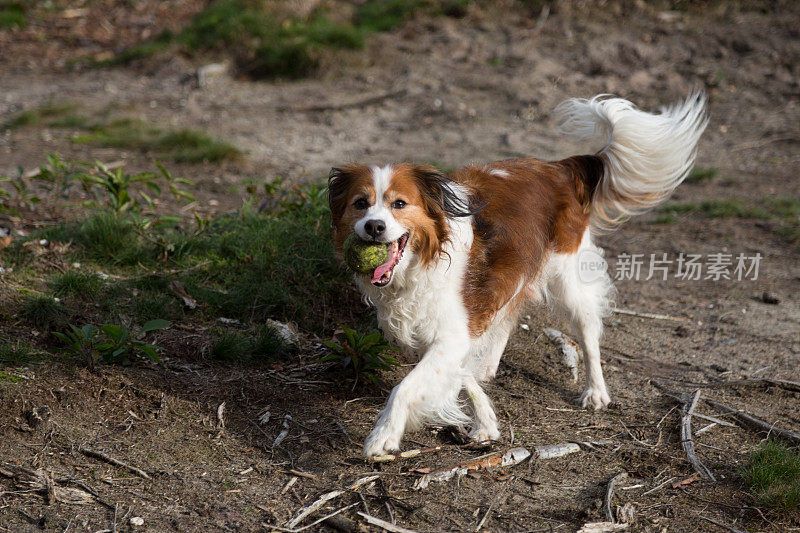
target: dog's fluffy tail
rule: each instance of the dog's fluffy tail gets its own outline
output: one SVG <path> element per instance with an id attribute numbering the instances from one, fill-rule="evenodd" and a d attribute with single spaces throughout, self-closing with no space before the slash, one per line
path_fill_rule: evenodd
<path id="1" fill-rule="evenodd" d="M 598 134 L 606 134 L 607 143 L 597 154 L 603 163 L 603 175 L 595 185 L 590 205 L 592 227 L 597 230 L 611 229 L 627 218 L 653 207 L 670 195 L 689 173 L 694 163 L 698 141 L 707 124 L 706 99 L 703 92 L 695 91 L 685 100 L 654 114 L 638 110 L 630 101 L 601 94 L 591 99 L 571 99 L 560 104 L 556 110 L 562 117 L 561 131 L 586 139 Z"/>

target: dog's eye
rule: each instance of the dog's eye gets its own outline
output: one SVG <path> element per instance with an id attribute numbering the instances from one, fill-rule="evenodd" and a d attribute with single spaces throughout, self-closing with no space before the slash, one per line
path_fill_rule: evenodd
<path id="1" fill-rule="evenodd" d="M 368 204 L 367 200 L 363 198 L 358 198 L 360 199 L 355 200 L 353 204 L 353 207 L 358 210 L 364 210 L 368 208 Z"/>
<path id="2" fill-rule="evenodd" d="M 393 209 L 402 209 L 407 205 L 405 201 L 401 200 L 396 200 L 391 204 Z"/>

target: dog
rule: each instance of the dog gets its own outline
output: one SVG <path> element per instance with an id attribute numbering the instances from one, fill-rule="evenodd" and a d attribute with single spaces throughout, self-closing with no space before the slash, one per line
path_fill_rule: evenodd
<path id="1" fill-rule="evenodd" d="M 508 160 L 463 167 L 446 176 L 432 167 L 404 163 L 381 166 L 349 165 L 331 169 L 328 182 L 334 246 L 339 256 L 346 236 L 354 232 L 363 240 L 387 243 L 390 257 L 372 272 L 355 278 L 366 302 L 376 308 L 379 325 L 387 338 L 421 359 L 392 392 L 364 446 L 364 455 L 371 458 L 398 450 L 405 432 L 429 423 L 471 428 L 470 437 L 476 441 L 499 440 L 500 434 L 492 403 L 480 385 L 493 377 L 524 302 L 544 302 L 563 312 L 583 350 L 586 385 L 578 401 L 585 408 L 603 409 L 611 402 L 603 375 L 599 345 L 604 318 L 610 311 L 613 286 L 604 265 L 599 275 L 583 276 L 580 263 L 581 256 L 602 257 L 602 250 L 594 244 L 592 235 L 613 229 L 625 219 L 653 207 L 670 195 L 693 168 L 698 141 L 708 122 L 705 94 L 695 90 L 684 100 L 657 113 L 644 112 L 625 99 L 602 94 L 591 99 L 569 99 L 557 107 L 563 131 L 584 140 L 599 134 L 607 136 L 605 146 L 593 155 L 578 155 L 550 163 L 533 158 Z M 470 403 L 470 416 L 461 408 Z"/>

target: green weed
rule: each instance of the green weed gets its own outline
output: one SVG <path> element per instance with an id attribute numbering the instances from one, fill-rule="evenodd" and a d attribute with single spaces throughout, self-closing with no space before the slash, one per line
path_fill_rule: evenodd
<path id="1" fill-rule="evenodd" d="M 20 315 L 22 319 L 33 326 L 45 329 L 62 324 L 66 320 L 67 314 L 66 309 L 62 303 L 51 296 L 34 294 L 25 294 Z"/>
<path id="2" fill-rule="evenodd" d="M 155 319 L 145 323 L 140 330 L 133 332 L 126 327 L 114 324 L 105 324 L 99 329 L 90 323 L 79 328 L 72 324 L 66 332 L 54 332 L 53 335 L 63 342 L 67 352 L 81 359 L 93 370 L 97 362 L 114 363 L 127 365 L 132 363 L 135 358 L 142 357 L 158 362 L 160 358 L 157 353 L 160 347 L 141 340 L 148 332 L 164 329 L 170 326 L 170 322 L 162 319 Z"/>
<path id="3" fill-rule="evenodd" d="M 785 514 L 795 514 L 800 508 L 800 452 L 795 448 L 791 448 L 782 442 L 774 440 L 768 440 L 760 445 L 750 456 L 748 462 L 740 471 L 740 475 L 750 490 L 752 495 L 759 504 Z"/>
<path id="4" fill-rule="evenodd" d="M 317 70 L 323 50 L 363 48 L 366 36 L 373 32 L 386 31 L 406 21 L 418 12 L 434 15 L 462 16 L 471 0 L 369 0 L 359 3 L 352 20 L 343 20 L 330 16 L 332 12 L 323 8 L 316 9 L 306 16 L 298 17 L 274 3 L 259 2 L 254 0 L 215 0 L 195 16 L 188 25 L 175 35 L 164 33 L 153 41 L 134 46 L 103 64 L 117 64 L 159 53 L 174 43 L 191 54 L 213 52 L 231 55 L 240 72 L 255 78 L 296 78 L 306 76 Z"/>
<path id="5" fill-rule="evenodd" d="M 0 343 L 0 365 L 6 365 L 17 366 L 26 364 L 39 358 L 38 355 L 29 345 L 19 342 L 14 343 L 14 344 L 7 342 Z"/>
<path id="6" fill-rule="evenodd" d="M 340 361 L 343 367 L 351 369 L 357 383 L 360 378 L 364 378 L 374 383 L 379 383 L 378 370 L 389 370 L 398 364 L 396 358 L 389 353 L 397 351 L 382 336 L 379 332 L 366 335 L 362 335 L 349 328 L 345 327 L 335 334 L 335 342 L 323 342 L 332 352 L 321 358 L 321 361 Z"/>
<path id="7" fill-rule="evenodd" d="M 749 218 L 762 219 L 769 218 L 769 214 L 761 208 L 750 206 L 737 199 L 731 199 L 727 200 L 713 200 L 697 203 L 693 202 L 677 204 L 678 203 L 670 203 L 666 204 L 659 209 L 663 213 L 682 213 L 699 212 L 711 218 Z"/>
<path id="8" fill-rule="evenodd" d="M 287 353 L 290 348 L 286 342 L 274 328 L 267 326 L 261 326 L 253 332 L 225 331 L 221 332 L 213 342 L 210 354 L 212 359 L 231 362 L 243 362 L 261 360 L 271 360 Z"/>
<path id="9" fill-rule="evenodd" d="M 80 221 L 57 225 L 47 229 L 39 235 L 52 240 L 62 242 L 72 241 L 74 245 L 80 248 L 84 255 L 100 263 L 116 265 L 132 265 L 142 262 L 146 262 L 155 255 L 154 249 L 138 234 L 136 226 L 131 218 L 119 215 L 110 211 L 100 210 Z"/>
<path id="10" fill-rule="evenodd" d="M 15 27 L 24 28 L 26 24 L 25 6 L 20 2 L 2 2 L 0 5 L 0 29 L 11 28 Z"/>
<path id="11" fill-rule="evenodd" d="M 205 161 L 217 162 L 238 157 L 242 153 L 232 145 L 212 138 L 201 132 L 186 129 L 176 130 L 165 130 L 142 120 L 124 118 L 113 120 L 107 123 L 98 122 L 84 126 L 89 133 L 73 137 L 73 141 L 100 146 L 127 149 L 133 149 L 151 153 L 159 157 L 179 162 L 197 163 Z"/>
<path id="12" fill-rule="evenodd" d="M 54 275 L 50 280 L 49 285 L 55 295 L 62 297 L 66 296 L 73 297 L 86 298 L 92 300 L 96 299 L 103 287 L 104 283 L 101 277 L 96 274 L 71 270 L 60 274 Z"/>
<path id="13" fill-rule="evenodd" d="M 66 102 L 58 102 L 52 101 L 40 107 L 20 112 L 3 125 L 7 128 L 17 128 L 32 125 L 50 124 L 51 121 L 60 120 L 74 111 L 78 107 L 74 104 Z"/>
<path id="14" fill-rule="evenodd" d="M 717 176 L 718 172 L 717 168 L 711 167 L 694 167 L 690 173 L 685 180 L 688 183 L 697 183 L 708 180 L 712 179 Z"/>

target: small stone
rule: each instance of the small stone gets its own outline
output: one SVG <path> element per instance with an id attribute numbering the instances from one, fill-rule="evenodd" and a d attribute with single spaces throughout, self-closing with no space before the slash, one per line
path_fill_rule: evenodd
<path id="1" fill-rule="evenodd" d="M 144 524 L 144 519 L 141 517 L 136 516 L 138 517 L 133 517 L 130 519 L 130 523 L 134 526 L 143 526 Z"/>
<path id="2" fill-rule="evenodd" d="M 764 303 L 768 304 L 775 305 L 779 304 L 780 302 L 779 298 L 773 294 L 767 291 L 766 291 L 761 295 L 761 299 Z"/>

